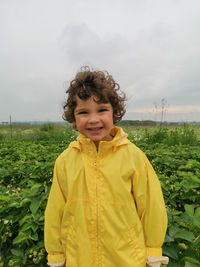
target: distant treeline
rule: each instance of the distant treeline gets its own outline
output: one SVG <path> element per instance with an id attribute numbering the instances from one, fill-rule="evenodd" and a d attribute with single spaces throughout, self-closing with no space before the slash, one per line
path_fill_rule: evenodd
<path id="1" fill-rule="evenodd" d="M 117 123 L 118 126 L 155 126 L 159 125 L 170 126 L 178 126 L 187 124 L 190 125 L 200 125 L 200 123 L 198 122 L 168 122 L 164 121 L 164 122 L 159 121 L 145 120 L 123 120 Z"/>
<path id="2" fill-rule="evenodd" d="M 159 125 L 172 126 L 178 126 L 186 124 L 191 125 L 200 125 L 200 122 L 192 121 L 194 122 L 172 122 L 162 121 L 164 122 L 159 121 L 147 120 L 123 120 L 119 122 L 115 125 L 122 126 L 155 126 Z M 65 121 L 15 121 L 11 123 L 13 126 L 16 125 L 20 126 L 21 125 L 43 125 L 47 124 L 64 125 L 69 125 L 71 124 Z M 8 125 L 8 127 L 10 123 L 8 122 L 1 122 L 0 120 L 0 125 Z"/>
<path id="3" fill-rule="evenodd" d="M 117 124 L 117 125 L 122 126 L 155 126 L 157 125 L 155 121 L 149 120 L 141 120 L 143 121 L 137 120 L 123 120 L 118 123 Z"/>

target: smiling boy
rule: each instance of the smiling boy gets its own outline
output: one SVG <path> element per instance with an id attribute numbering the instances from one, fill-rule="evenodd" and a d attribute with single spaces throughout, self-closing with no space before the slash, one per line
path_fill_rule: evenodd
<path id="1" fill-rule="evenodd" d="M 143 152 L 127 139 L 127 134 L 119 127 L 112 125 L 121 120 L 125 112 L 125 95 L 119 93 L 119 86 L 108 73 L 97 71 L 91 71 L 87 68 L 77 74 L 67 91 L 68 97 L 64 107 L 64 119 L 72 123 L 80 134 L 77 141 L 72 142 L 69 146 L 57 159 L 55 164 L 53 181 L 45 213 L 45 244 L 48 254 L 48 262 L 49 266 L 84 267 L 142 267 L 149 266 L 158 267 L 162 263 L 167 263 L 166 257 L 162 257 L 162 248 L 167 226 L 167 219 L 164 201 L 159 181 L 151 165 Z"/>

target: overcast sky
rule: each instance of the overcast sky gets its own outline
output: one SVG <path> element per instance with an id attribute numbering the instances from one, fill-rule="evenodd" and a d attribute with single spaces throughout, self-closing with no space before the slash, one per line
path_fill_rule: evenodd
<path id="1" fill-rule="evenodd" d="M 120 85 L 122 90 L 127 94 L 127 113 L 123 119 L 147 119 L 160 120 L 161 114 L 162 99 L 164 99 L 164 120 L 177 121 L 200 121 L 200 0 L 192 0 L 102 0 L 0 0 L 0 121 L 8 121 L 11 114 L 13 121 L 39 121 L 43 120 L 56 121 L 62 120 L 62 103 L 64 102 L 66 86 L 82 65 L 88 65 L 94 69 L 107 70 Z"/>

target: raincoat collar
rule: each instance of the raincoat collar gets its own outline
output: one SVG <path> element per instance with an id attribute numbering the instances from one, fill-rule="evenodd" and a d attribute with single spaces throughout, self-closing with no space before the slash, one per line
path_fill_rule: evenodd
<path id="1" fill-rule="evenodd" d="M 118 146 L 124 145 L 130 143 L 130 142 L 127 138 L 128 134 L 124 132 L 122 128 L 115 126 L 114 126 L 111 131 L 111 135 L 113 135 L 113 139 L 110 141 L 100 141 L 99 146 L 99 147 L 112 148 L 115 150 Z M 70 147 L 78 148 L 78 149 L 82 150 L 82 146 L 84 145 L 88 146 L 90 145 L 95 146 L 95 144 L 90 139 L 85 137 L 84 135 L 80 134 L 77 139 L 77 141 L 72 142 L 70 145 Z"/>

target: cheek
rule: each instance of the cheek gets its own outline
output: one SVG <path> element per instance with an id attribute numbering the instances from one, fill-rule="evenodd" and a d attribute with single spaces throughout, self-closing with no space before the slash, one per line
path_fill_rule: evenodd
<path id="1" fill-rule="evenodd" d="M 109 117 L 110 121 L 113 122 L 114 118 L 114 114 L 112 112 Z"/>
<path id="2" fill-rule="evenodd" d="M 76 118 L 75 124 L 77 128 L 82 128 L 85 124 L 85 120 L 82 118 L 78 118 L 77 120 Z"/>
<path id="3" fill-rule="evenodd" d="M 108 116 L 104 117 L 104 122 L 108 124 L 113 124 L 113 115 L 111 114 Z"/>

